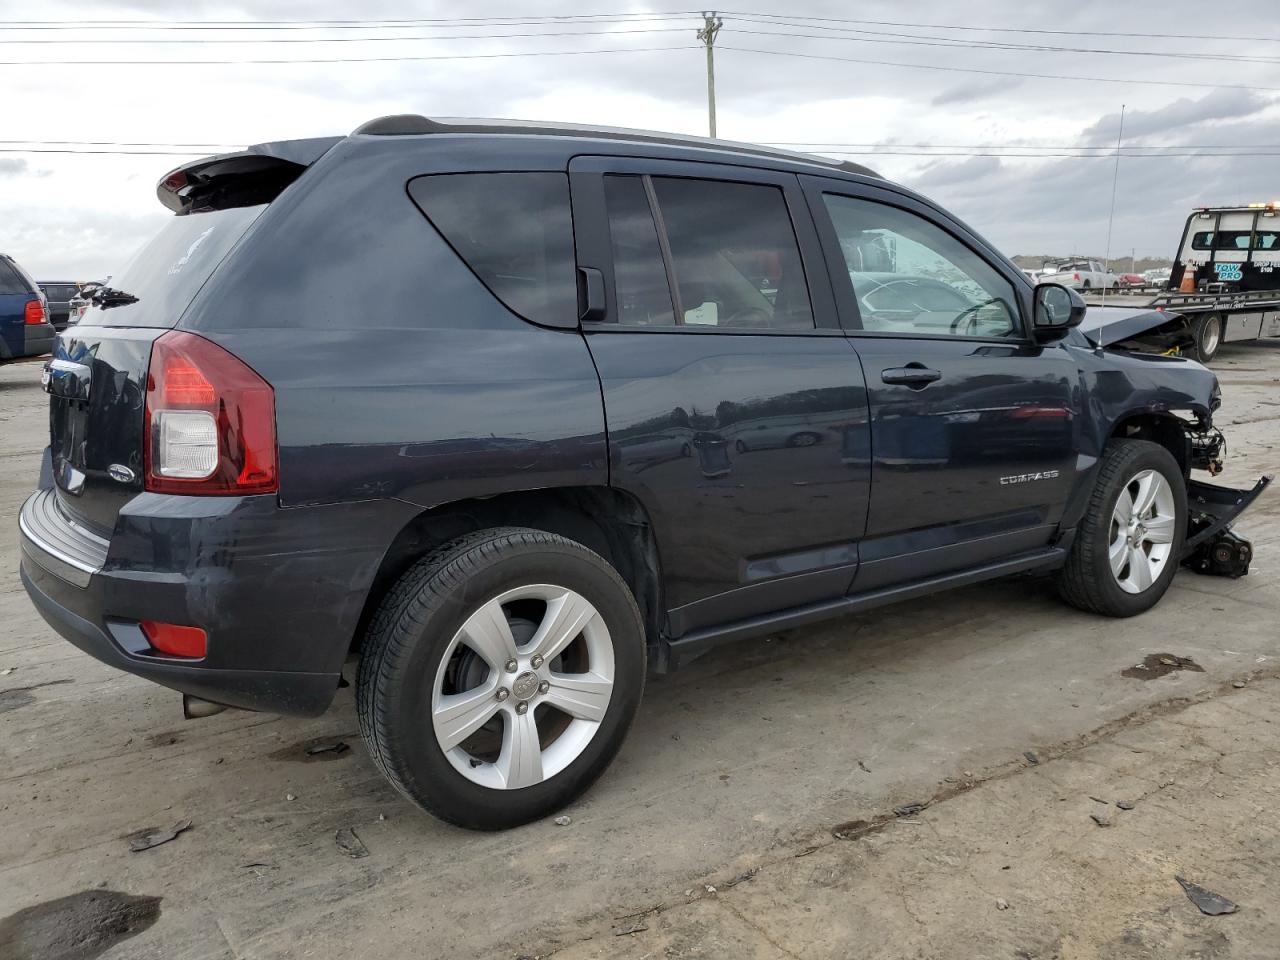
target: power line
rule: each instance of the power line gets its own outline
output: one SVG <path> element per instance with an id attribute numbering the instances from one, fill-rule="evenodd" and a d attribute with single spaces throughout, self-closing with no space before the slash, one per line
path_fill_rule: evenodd
<path id="1" fill-rule="evenodd" d="M 70 66 L 103 66 L 112 65 L 135 66 L 262 65 L 351 63 L 500 59 L 552 56 L 582 56 L 600 54 L 651 52 L 696 49 L 701 47 L 681 46 L 609 48 L 592 50 L 533 51 L 477 54 L 429 55 L 371 57 L 327 58 L 260 59 L 254 58 L 209 60 L 96 60 L 76 59 L 59 65 L 60 69 Z M 49 66 L 48 60 L 0 60 L 0 66 Z"/>
<path id="2" fill-rule="evenodd" d="M 651 27 L 631 29 L 609 30 L 554 31 L 493 34 L 466 34 L 435 36 L 389 36 L 297 37 L 184 39 L 164 38 L 131 39 L 123 38 L 71 40 L 53 39 L 0 39 L 0 44 L 87 44 L 95 46 L 117 44 L 133 45 L 170 44 L 267 44 L 352 43 L 463 40 L 490 40 L 599 35 L 623 35 L 628 34 L 686 32 L 687 27 Z"/>
<path id="3" fill-rule="evenodd" d="M 1280 43 L 1280 37 L 1168 34 L 1164 33 L 1061 30 L 967 25 L 961 24 L 929 24 L 895 21 L 786 15 L 786 19 L 838 23 L 848 23 L 881 26 L 1002 33 L 1055 35 L 1070 36 L 1097 36 L 1126 38 L 1185 39 L 1202 41 L 1273 42 Z M 743 11 L 720 11 L 725 16 L 747 16 L 778 19 L 784 15 Z"/>
<path id="4" fill-rule="evenodd" d="M 784 147 L 801 147 L 813 150 L 825 149 L 829 147 L 840 148 L 860 147 L 865 148 L 887 147 L 900 148 L 979 149 L 1075 150 L 1094 150 L 1115 151 L 1114 145 L 1066 144 L 1040 145 L 1021 143 L 1003 144 L 993 143 L 971 144 L 909 143 L 883 142 L 854 143 L 850 142 L 826 143 L 811 141 L 792 141 L 782 142 L 772 141 L 760 145 Z M 1132 145 L 1121 148 L 1125 150 L 1169 150 L 1173 149 L 1192 150 L 1280 150 L 1280 145 L 1250 144 L 1170 144 L 1166 145 Z"/>
<path id="5" fill-rule="evenodd" d="M 854 58 L 787 51 L 729 46 L 722 45 L 720 49 L 741 52 L 825 61 L 844 62 L 872 65 L 1026 78 L 1150 85 L 1204 88 L 1220 88 L 1275 92 L 1280 91 L 1280 87 L 1267 87 L 1239 84 L 1205 83 L 1186 81 L 1172 81 L 1095 77 L 1004 71 L 929 64 L 907 63 L 860 58 Z"/>
<path id="6" fill-rule="evenodd" d="M 1019 52 L 1042 52 L 1166 58 L 1212 61 L 1274 64 L 1280 62 L 1278 58 L 1240 54 L 1214 54 L 1179 51 L 1148 51 L 1056 46 L 1041 44 L 1020 44 L 996 41 L 960 40 L 916 34 L 906 34 L 824 27 L 807 24 L 770 20 L 745 19 L 741 22 L 761 25 L 797 27 L 841 31 L 840 35 L 831 36 L 811 33 L 768 31 L 733 28 L 735 34 L 793 37 L 837 41 L 916 46 L 929 46 L 958 49 L 980 49 Z M 875 34 L 873 36 L 844 36 L 847 32 Z"/>
<path id="7" fill-rule="evenodd" d="M 323 30 L 330 31 L 380 29 L 410 27 L 427 27 L 439 29 L 536 25 L 651 22 L 698 15 L 698 11 L 687 10 L 662 13 L 636 13 L 632 12 L 552 16 L 527 15 L 512 17 L 470 18 L 419 18 L 348 20 L 173 21 L 152 20 L 44 21 L 0 21 L 0 27 L 29 31 L 77 31 L 98 30 L 153 31 L 241 31 Z"/>

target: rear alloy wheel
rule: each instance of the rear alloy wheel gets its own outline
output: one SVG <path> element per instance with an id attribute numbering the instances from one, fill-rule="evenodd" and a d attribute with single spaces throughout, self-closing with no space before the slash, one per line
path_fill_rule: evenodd
<path id="1" fill-rule="evenodd" d="M 1058 577 L 1059 592 L 1067 602 L 1082 609 L 1109 616 L 1124 617 L 1142 613 L 1157 603 L 1172 582 L 1181 556 L 1186 526 L 1186 495 L 1183 474 L 1170 452 L 1158 444 L 1140 440 L 1115 440 L 1106 447 L 1092 496 L 1065 564 Z"/>
<path id="2" fill-rule="evenodd" d="M 1217 314 L 1207 314 L 1196 319 L 1193 323 L 1193 329 L 1194 343 L 1188 355 L 1202 363 L 1207 363 L 1213 359 L 1221 346 L 1223 329 L 1221 316 Z"/>
<path id="3" fill-rule="evenodd" d="M 475 533 L 445 546 L 410 569 L 385 598 L 366 638 L 356 688 L 361 729 L 373 759 L 395 786 L 420 807 L 449 822 L 476 829 L 502 829 L 555 812 L 585 791 L 608 765 L 622 743 L 639 704 L 645 672 L 645 640 L 640 616 L 631 592 L 610 564 L 582 545 L 552 534 L 511 527 Z"/>

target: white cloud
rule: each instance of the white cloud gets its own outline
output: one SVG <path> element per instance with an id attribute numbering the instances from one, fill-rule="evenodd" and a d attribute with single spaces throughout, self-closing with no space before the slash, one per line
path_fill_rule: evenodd
<path id="1" fill-rule="evenodd" d="M 643 127 L 691 133 L 705 132 L 705 61 L 693 38 L 697 16 L 679 19 L 680 33 L 439 42 L 114 45 L 101 42 L 123 32 L 40 33 L 78 46 L 0 44 L 0 60 L 41 59 L 42 68 L 0 66 L 8 138 L 233 144 L 347 132 L 370 117 L 393 112 L 529 118 Z M 841 34 L 845 39 L 767 38 L 740 32 L 761 27 L 727 15 L 717 58 L 719 133 L 729 139 L 837 143 L 1062 144 L 1111 142 L 1120 102 L 1127 104 L 1127 129 L 1151 143 L 1280 143 L 1280 109 L 1273 93 L 1025 79 L 749 54 L 730 47 L 755 47 L 963 68 L 1280 87 L 1273 65 L 1026 51 L 1013 52 L 864 42 L 891 32 L 1096 48 L 1235 54 L 1257 52 L 1244 42 L 1009 34 L 865 25 L 880 34 Z M 156 179 L 184 158 L 1 154 L 0 159 L 0 247 L 43 276 L 79 278 L 109 273 L 118 268 L 165 214 L 153 195 Z M 1102 250 L 1111 171 L 1108 160 L 882 156 L 853 158 L 934 196 L 1008 252 Z M 1114 243 L 1117 250 L 1168 253 L 1189 205 L 1273 195 L 1275 157 L 1189 158 L 1124 161 Z M 172 18 L 249 21 L 313 18 L 478 16 L 470 4 L 422 1 L 408 10 L 388 0 L 353 7 L 326 0 L 190 3 L 180 8 L 159 0 L 107 3 L 65 0 L 41 5 L 38 16 L 53 20 Z M 1269 7 L 1236 7 L 1226 21 L 1208 23 L 1200 2 L 1077 0 L 1070 28 L 1193 33 L 1198 26 L 1244 36 L 1274 33 Z M 854 8 L 835 0 L 810 0 L 787 7 L 786 14 L 876 20 L 1056 28 L 1058 21 L 1015 0 L 995 0 L 972 11 L 941 0 L 871 0 Z M 691 48 L 665 52 L 351 64 L 191 66 L 76 66 L 84 59 L 208 59 L 415 55 L 687 45 Z M 645 8 L 620 0 L 593 5 L 543 0 L 537 14 L 604 13 Z M 528 16 L 532 7 L 507 0 L 485 6 L 484 15 Z M 0 20 L 33 19 L 31 4 L 0 0 Z M 388 28 L 382 35 L 422 34 L 422 29 Z M 476 26 L 452 33 L 504 32 Z M 298 30 L 254 34 L 299 36 Z"/>

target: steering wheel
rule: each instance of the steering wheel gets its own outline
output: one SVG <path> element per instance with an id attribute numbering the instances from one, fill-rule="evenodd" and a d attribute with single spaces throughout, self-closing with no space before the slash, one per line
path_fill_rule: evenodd
<path id="1" fill-rule="evenodd" d="M 771 323 L 771 318 L 767 312 L 759 308 L 749 308 L 734 314 L 728 320 L 726 326 L 757 328 L 768 328 Z"/>
<path id="2" fill-rule="evenodd" d="M 977 330 L 977 312 L 988 306 L 998 303 L 1003 303 L 1002 298 L 995 297 L 973 305 L 960 312 L 951 323 L 950 330 L 952 334 L 969 335 L 968 333 L 961 334 L 961 326 L 967 324 L 975 334 Z"/>

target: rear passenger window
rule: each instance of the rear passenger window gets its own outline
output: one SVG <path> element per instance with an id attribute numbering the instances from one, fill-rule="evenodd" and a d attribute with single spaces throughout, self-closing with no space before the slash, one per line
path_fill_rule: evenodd
<path id="1" fill-rule="evenodd" d="M 489 290 L 512 311 L 532 321 L 562 326 L 577 319 L 577 296 L 568 177 L 562 173 L 532 172 L 528 173 L 483 173 L 432 175 L 415 178 L 407 185 L 411 198 Z"/>
<path id="2" fill-rule="evenodd" d="M 606 197 L 614 253 L 619 322 L 631 325 L 670 325 L 674 325 L 742 329 L 813 329 L 814 321 L 798 246 L 782 190 L 773 186 L 678 178 L 606 176 Z M 670 259 L 664 263 L 658 229 L 664 230 Z M 667 276 L 674 279 L 675 291 L 671 291 Z"/>
<path id="3" fill-rule="evenodd" d="M 672 325 L 674 321 L 673 303 L 654 220 L 643 180 L 639 177 L 610 175 L 604 178 L 606 202 L 608 208 L 618 313 L 620 324 L 636 326 Z"/>
<path id="4" fill-rule="evenodd" d="M 0 295 L 26 294 L 30 293 L 26 283 L 13 267 L 0 258 Z"/>

